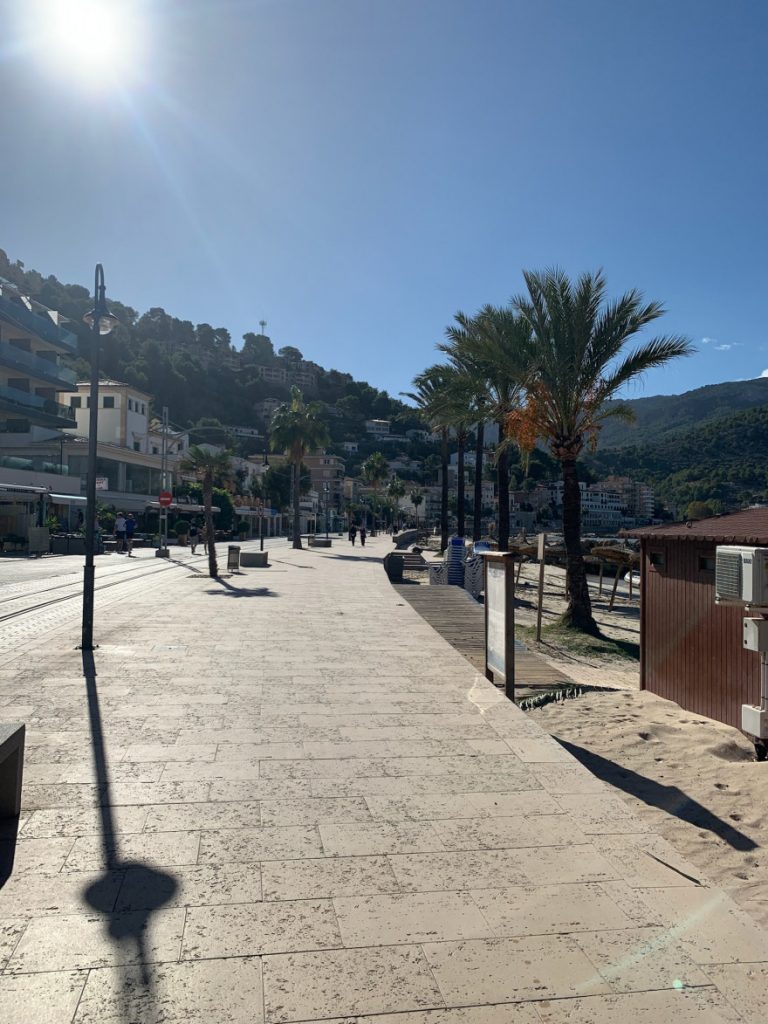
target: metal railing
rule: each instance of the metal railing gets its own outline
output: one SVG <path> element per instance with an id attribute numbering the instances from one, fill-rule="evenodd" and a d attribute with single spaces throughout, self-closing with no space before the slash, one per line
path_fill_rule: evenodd
<path id="1" fill-rule="evenodd" d="M 0 385 L 0 406 L 25 418 L 33 418 L 43 416 L 67 421 L 66 426 L 76 426 L 75 410 L 69 406 L 63 405 L 53 400 L 3 385 Z"/>
<path id="2" fill-rule="evenodd" d="M 73 353 L 77 353 L 77 338 L 75 334 L 55 324 L 49 318 L 31 311 L 19 302 L 13 300 L 4 295 L 0 294 L 0 317 L 20 328 L 58 347 L 67 349 Z"/>

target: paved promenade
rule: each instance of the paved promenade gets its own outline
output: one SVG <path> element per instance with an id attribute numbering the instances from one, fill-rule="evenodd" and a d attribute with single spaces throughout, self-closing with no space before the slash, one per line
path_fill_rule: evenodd
<path id="1" fill-rule="evenodd" d="M 6 656 L 0 666 L 0 718 L 28 723 L 24 808 L 16 840 L 4 833 L 0 868 L 7 879 L 0 893 L 0 1021 L 16 1024 L 278 1024 L 368 1019 L 371 1024 L 730 1024 L 763 1022 L 768 985 L 768 935 L 627 811 L 626 806 L 474 670 L 390 586 L 378 560 L 389 548 L 388 538 L 377 538 L 363 550 L 337 538 L 331 550 L 273 551 L 271 567 L 212 582 L 191 567 L 158 574 L 120 600 L 97 601 L 97 650 L 91 662 L 75 651 L 80 622 L 62 621 L 34 648 Z"/>

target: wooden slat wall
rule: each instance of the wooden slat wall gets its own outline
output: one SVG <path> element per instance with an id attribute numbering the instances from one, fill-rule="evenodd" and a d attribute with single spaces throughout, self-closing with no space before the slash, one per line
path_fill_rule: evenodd
<path id="1" fill-rule="evenodd" d="M 737 607 L 719 607 L 714 603 L 714 573 L 699 570 L 699 557 L 715 557 L 715 544 L 693 541 L 643 541 L 644 583 L 643 679 L 645 688 L 691 711 L 739 728 L 741 724 L 741 704 L 759 704 L 759 654 L 742 648 L 743 611 Z M 651 551 L 663 554 L 666 564 L 661 569 L 650 564 Z"/>

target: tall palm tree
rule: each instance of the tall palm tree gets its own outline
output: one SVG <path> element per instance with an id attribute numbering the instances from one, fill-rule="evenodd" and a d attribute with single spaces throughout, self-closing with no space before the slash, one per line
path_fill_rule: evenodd
<path id="1" fill-rule="evenodd" d="M 465 378 L 465 385 L 473 396 L 471 407 L 473 411 L 471 422 L 482 424 L 486 418 L 499 424 L 499 441 L 495 454 L 497 473 L 499 525 L 498 534 L 499 550 L 507 550 L 509 541 L 509 490 L 508 445 L 504 444 L 503 429 L 506 418 L 519 403 L 529 366 L 530 329 L 525 320 L 510 309 L 486 305 L 472 318 L 458 311 L 454 318 L 455 323 L 446 329 L 446 341 L 437 347 L 447 355 L 452 367 Z M 474 539 L 479 539 L 482 499 L 482 477 L 476 473 Z M 483 435 L 481 430 L 477 439 L 476 457 L 482 467 Z"/>
<path id="2" fill-rule="evenodd" d="M 302 549 L 300 527 L 300 493 L 302 460 L 309 452 L 325 446 L 329 440 L 326 426 L 319 418 L 321 407 L 319 403 L 305 404 L 300 388 L 293 386 L 291 390 L 291 400 L 276 409 L 270 425 L 270 442 L 273 450 L 283 452 L 291 463 L 293 472 L 293 549 Z"/>
<path id="3" fill-rule="evenodd" d="M 419 506 L 423 503 L 424 499 L 423 491 L 419 488 L 414 488 L 409 495 L 410 500 L 415 510 L 416 518 L 416 527 L 418 530 L 419 520 L 418 512 Z"/>
<path id="4" fill-rule="evenodd" d="M 415 392 L 403 393 L 416 404 L 433 429 L 439 431 L 441 439 L 441 514 L 440 518 L 441 534 L 441 551 L 446 550 L 448 542 L 448 439 L 451 422 L 450 404 L 448 400 L 448 387 L 449 367 L 435 364 L 429 367 L 414 378 Z"/>
<path id="5" fill-rule="evenodd" d="M 566 587 L 569 601 L 562 623 L 593 634 L 599 632 L 592 613 L 581 544 L 581 497 L 576 463 L 586 444 L 596 446 L 602 422 L 612 416 L 632 419 L 631 407 L 619 401 L 608 402 L 644 372 L 694 351 L 689 340 L 681 336 L 659 336 L 622 355 L 626 342 L 665 312 L 660 302 L 646 302 L 634 288 L 616 300 L 606 302 L 603 272 L 585 273 L 573 282 L 558 268 L 524 274 L 528 294 L 513 298 L 512 309 L 529 325 L 532 336 L 531 366 L 533 373 L 527 384 L 527 399 L 523 408 L 507 416 L 507 430 L 523 450 L 531 451 L 538 440 L 544 440 L 561 466 L 563 479 L 563 527 L 567 564 Z"/>
<path id="6" fill-rule="evenodd" d="M 375 534 L 376 520 L 376 509 L 378 505 L 378 495 L 381 484 L 387 477 L 389 473 L 389 467 L 386 459 L 381 452 L 375 452 L 368 457 L 363 463 L 361 467 L 361 475 L 364 481 L 373 487 L 374 493 L 373 526 L 372 533 Z"/>
<path id="7" fill-rule="evenodd" d="M 180 465 L 181 471 L 193 473 L 202 483 L 205 525 L 208 549 L 209 574 L 211 578 L 218 578 L 218 570 L 212 509 L 212 494 L 214 481 L 221 481 L 229 476 L 231 469 L 231 453 L 227 451 L 210 451 L 198 446 L 191 446 Z"/>
<path id="8" fill-rule="evenodd" d="M 395 520 L 399 520 L 400 514 L 399 500 L 405 495 L 405 485 L 398 475 L 394 474 L 389 483 L 387 490 L 388 496 L 393 500 Z"/>

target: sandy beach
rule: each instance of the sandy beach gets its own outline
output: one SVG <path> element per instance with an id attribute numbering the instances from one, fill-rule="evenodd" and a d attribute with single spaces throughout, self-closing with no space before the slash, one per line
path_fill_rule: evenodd
<path id="1" fill-rule="evenodd" d="M 768 763 L 755 763 L 753 746 L 739 731 L 681 709 L 678 705 L 639 690 L 638 662 L 566 651 L 560 640 L 546 637 L 544 644 L 526 643 L 579 683 L 606 688 L 528 712 L 539 724 L 559 740 L 595 774 L 610 783 L 633 810 L 701 871 L 700 878 L 723 888 L 762 924 L 768 927 Z M 639 643 L 639 601 L 618 596 L 613 613 L 607 609 L 611 581 L 604 586 L 604 597 L 595 601 L 595 615 L 605 636 L 631 643 Z M 523 604 L 516 614 L 520 626 L 535 626 L 537 565 L 523 566 L 518 594 Z M 547 568 L 543 623 L 551 623 L 564 608 L 564 570 Z"/>

